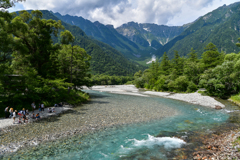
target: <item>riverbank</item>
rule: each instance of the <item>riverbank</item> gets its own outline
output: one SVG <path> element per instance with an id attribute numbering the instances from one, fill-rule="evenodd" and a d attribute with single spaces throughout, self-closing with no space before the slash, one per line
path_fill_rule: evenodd
<path id="1" fill-rule="evenodd" d="M 109 85 L 105 86 L 94 86 L 90 89 L 93 90 L 94 90 L 102 92 L 108 92 L 118 94 L 122 94 L 140 96 L 146 96 L 151 95 L 178 100 L 187 102 L 189 103 L 203 106 L 218 109 L 220 109 L 225 107 L 225 105 L 219 102 L 213 98 L 208 96 L 204 96 L 199 93 L 187 93 L 189 94 L 177 93 L 160 92 L 150 91 L 140 91 L 133 85 Z M 84 89 L 89 89 L 85 87 L 84 87 Z"/>
<path id="2" fill-rule="evenodd" d="M 228 99 L 228 100 L 234 103 L 239 106 L 240 106 L 240 95 L 234 95 L 232 96 Z"/>
<path id="3" fill-rule="evenodd" d="M 18 114 L 17 116 L 14 122 L 13 123 L 13 118 L 0 118 L 0 131 L 4 131 L 5 126 L 6 127 L 15 126 L 31 123 L 35 121 L 36 121 L 36 119 L 32 119 L 31 117 L 33 113 L 31 110 L 29 113 L 30 114 L 26 116 L 28 119 L 28 123 L 18 123 L 18 118 L 19 120 Z M 47 108 L 45 108 L 45 111 L 41 111 L 37 110 L 34 111 L 35 115 L 38 113 L 40 113 L 40 117 L 42 118 L 38 120 L 40 120 L 51 116 L 55 116 L 69 110 L 71 110 L 72 106 L 66 105 L 62 106 L 64 107 L 54 107 L 54 111 L 56 112 L 50 113 L 49 114 Z M 51 106 L 50 108 L 52 108 Z"/>
<path id="4" fill-rule="evenodd" d="M 98 94 L 91 93 L 91 101 L 86 103 L 81 106 L 76 107 L 71 109 L 64 112 L 64 114 L 59 114 L 54 117 L 46 117 L 40 121 L 36 121 L 32 123 L 25 125 L 10 126 L 4 128 L 5 131 L 1 133 L 0 150 L 0 155 L 9 152 L 15 152 L 20 149 L 25 147 L 34 146 L 48 141 L 52 141 L 66 137 L 70 137 L 74 135 L 82 135 L 90 133 L 106 128 L 135 123 L 142 123 L 160 119 L 167 117 L 173 116 L 179 114 L 177 111 L 166 106 L 161 106 L 161 108 L 157 102 L 149 106 L 145 98 L 149 97 L 136 97 L 138 103 L 131 101 L 131 97 L 121 96 L 113 101 L 110 94 L 102 94 L 105 96 L 98 96 Z"/>
<path id="5" fill-rule="evenodd" d="M 0 121 L 0 135 L 1 137 L 0 144 L 0 155 L 10 152 L 16 152 L 19 148 L 34 145 L 36 145 L 40 142 L 36 142 L 39 140 L 32 141 L 34 140 L 28 141 L 20 141 L 13 143 L 9 143 L 8 145 L 4 145 L 1 143 L 5 140 L 3 140 L 3 135 L 7 135 L 11 132 L 15 132 L 20 128 L 24 128 L 24 127 L 33 123 L 40 123 L 47 118 L 55 116 L 59 116 L 58 115 L 68 111 L 72 110 L 72 106 L 68 105 L 64 105 L 63 107 L 54 107 L 54 111 L 53 113 L 49 113 L 47 108 L 46 107 L 44 111 L 41 111 L 35 110 L 34 113 L 40 113 L 40 116 L 41 118 L 37 120 L 36 119 L 32 119 L 31 117 L 33 113 L 31 110 L 29 113 L 29 115 L 25 116 L 29 119 L 28 120 L 25 124 L 21 119 L 21 123 L 18 123 L 19 116 L 18 115 L 13 123 L 13 118 L 1 118 Z M 15 141 L 10 141 L 13 142 Z"/>
<path id="6" fill-rule="evenodd" d="M 65 114 L 59 114 L 54 117 L 47 117 L 39 121 L 25 125 L 20 125 L 5 127 L 5 131 L 1 133 L 0 150 L 0 154 L 4 154 L 8 152 L 15 152 L 22 148 L 33 146 L 49 141 L 53 141 L 67 137 L 71 137 L 75 135 L 82 135 L 87 134 L 106 128 L 135 123 L 142 123 L 167 117 L 182 114 L 175 110 L 164 106 L 159 106 L 159 103 L 148 105 L 147 100 L 149 94 L 142 94 L 147 91 L 140 91 L 133 86 L 96 86 L 92 89 L 102 92 L 102 96 L 98 96 L 98 94 L 91 93 L 91 101 L 81 106 L 62 112 Z M 103 92 L 108 92 L 118 94 L 120 93 L 132 95 L 127 97 L 119 95 L 118 98 L 113 101 L 110 94 Z M 162 97 L 171 95 L 170 93 L 152 92 L 152 94 L 162 94 Z M 134 95 L 137 100 L 136 102 L 131 102 Z"/>
<path id="7" fill-rule="evenodd" d="M 237 130 L 231 130 L 225 133 L 221 133 L 220 135 L 213 134 L 211 138 L 207 139 L 205 139 L 203 143 L 205 144 L 201 149 L 193 153 L 193 159 L 201 160 L 204 159 L 218 160 L 218 159 L 222 160 L 223 159 L 240 159 L 240 155 L 239 148 L 240 150 L 240 145 L 239 141 L 240 133 L 239 129 L 235 129 Z"/>

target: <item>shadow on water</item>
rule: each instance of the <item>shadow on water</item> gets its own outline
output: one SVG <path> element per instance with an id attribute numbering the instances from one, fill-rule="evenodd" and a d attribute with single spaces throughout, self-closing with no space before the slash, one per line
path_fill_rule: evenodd
<path id="1" fill-rule="evenodd" d="M 107 104 L 111 102 L 98 101 L 94 100 L 91 101 L 87 103 L 90 104 L 96 104 L 94 103 L 101 104 Z"/>
<path id="2" fill-rule="evenodd" d="M 93 93 L 92 93 L 91 92 L 90 97 L 92 99 L 103 98 L 110 97 L 105 94 Z"/>

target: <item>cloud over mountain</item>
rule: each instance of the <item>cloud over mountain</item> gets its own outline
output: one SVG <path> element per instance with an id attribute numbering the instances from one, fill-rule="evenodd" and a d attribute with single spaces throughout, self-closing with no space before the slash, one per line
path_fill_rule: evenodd
<path id="1" fill-rule="evenodd" d="M 223 3 L 222 0 L 164 0 L 76 0 L 72 1 L 64 0 L 28 0 L 22 3 L 25 9 L 45 9 L 50 10 L 64 14 L 68 14 L 72 15 L 81 16 L 92 21 L 98 21 L 105 24 L 113 24 L 115 27 L 127 22 L 132 21 L 143 23 L 169 24 L 173 23 L 175 26 L 176 24 L 171 21 L 175 19 L 179 21 L 178 23 L 188 23 L 197 18 L 196 13 L 210 6 L 215 7 L 220 6 L 219 2 Z M 180 22 L 178 16 L 183 19 Z M 185 14 L 188 19 L 184 19 Z M 191 14 L 196 17 L 191 18 Z M 235 0 L 228 0 L 232 2 L 237 0 Z"/>

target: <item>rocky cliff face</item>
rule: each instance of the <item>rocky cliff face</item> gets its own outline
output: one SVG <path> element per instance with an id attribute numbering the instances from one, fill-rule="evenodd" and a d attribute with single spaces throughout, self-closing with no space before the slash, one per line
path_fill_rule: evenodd
<path id="1" fill-rule="evenodd" d="M 56 16 L 63 21 L 72 25 L 75 25 L 82 29 L 86 34 L 92 38 L 105 43 L 116 49 L 125 55 L 125 57 L 132 59 L 137 59 L 141 57 L 143 61 L 144 60 L 147 59 L 151 57 L 150 53 L 155 51 L 153 47 L 149 47 L 149 42 L 136 36 L 131 39 L 129 39 L 124 36 L 118 32 L 116 30 L 112 25 L 105 25 L 97 21 L 96 22 L 92 22 L 88 20 L 81 17 L 66 15 L 62 15 L 58 13 L 54 13 L 55 17 Z M 152 44 L 157 48 L 161 47 L 161 45 L 160 45 L 155 42 Z"/>
<path id="2" fill-rule="evenodd" d="M 174 38 L 182 33 L 185 29 L 189 27 L 189 25 L 179 26 L 169 26 L 161 25 L 146 23 L 141 24 L 141 23 L 130 22 L 128 23 L 123 25 L 115 29 L 120 33 L 132 41 L 139 43 L 144 46 L 148 45 L 153 47 L 157 49 L 164 45 Z"/>

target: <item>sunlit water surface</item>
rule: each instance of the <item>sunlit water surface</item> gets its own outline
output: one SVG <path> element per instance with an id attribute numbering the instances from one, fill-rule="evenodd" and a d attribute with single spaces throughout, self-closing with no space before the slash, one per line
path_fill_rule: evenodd
<path id="1" fill-rule="evenodd" d="M 211 132 L 212 128 L 220 125 L 226 122 L 230 117 L 229 113 L 236 108 L 232 107 L 221 110 L 217 110 L 170 99 L 151 96 L 153 97 L 146 98 L 150 106 L 152 102 L 159 103 L 159 106 L 164 105 L 177 110 L 179 114 L 173 117 L 169 117 L 162 119 L 144 123 L 126 125 L 108 128 L 83 136 L 76 136 L 62 140 L 46 143 L 33 148 L 31 148 L 26 151 L 21 151 L 11 157 L 13 159 L 50 159 L 54 160 L 59 159 L 73 160 L 78 159 L 90 160 L 129 159 L 169 159 L 179 153 L 173 152 L 177 149 L 191 144 L 184 141 L 184 139 L 194 132 L 199 131 Z M 121 95 L 92 91 L 88 91 L 90 94 L 107 95 L 113 100 L 120 97 L 132 102 L 139 97 L 125 95 Z"/>

